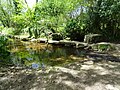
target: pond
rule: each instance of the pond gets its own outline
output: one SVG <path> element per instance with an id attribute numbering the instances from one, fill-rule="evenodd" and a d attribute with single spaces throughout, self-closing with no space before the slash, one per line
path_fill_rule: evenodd
<path id="1" fill-rule="evenodd" d="M 10 42 L 9 47 L 9 49 L 11 53 L 10 52 L 10 57 L 14 64 L 18 66 L 31 66 L 35 68 L 36 68 L 46 65 L 54 66 L 57 65 L 63 65 L 73 62 L 80 60 L 84 60 L 85 59 L 84 55 L 85 51 L 83 50 L 69 47 L 65 47 L 58 45 L 60 46 L 56 45 L 49 45 L 44 43 L 28 42 L 29 41 L 25 42 L 21 41 L 17 39 L 12 42 Z"/>

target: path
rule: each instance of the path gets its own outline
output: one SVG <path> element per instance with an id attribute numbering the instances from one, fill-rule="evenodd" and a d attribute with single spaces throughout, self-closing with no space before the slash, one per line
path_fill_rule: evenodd
<path id="1" fill-rule="evenodd" d="M 56 67 L 49 69 L 48 69 L 45 71 L 39 70 L 21 69 L 10 69 L 6 71 L 4 69 L 4 75 L 0 77 L 0 90 L 120 90 L 120 63 L 114 62 L 104 62 L 94 63 L 91 61 L 88 62 L 80 63 L 77 62 L 73 64 L 68 65 L 65 67 Z"/>

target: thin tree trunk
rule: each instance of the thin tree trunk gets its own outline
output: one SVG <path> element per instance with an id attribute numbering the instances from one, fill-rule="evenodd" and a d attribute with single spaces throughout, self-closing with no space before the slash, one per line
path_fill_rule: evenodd
<path id="1" fill-rule="evenodd" d="M 24 0 L 27 6 L 28 8 L 28 4 L 26 0 Z"/>
<path id="2" fill-rule="evenodd" d="M 38 0 L 36 0 L 36 3 L 38 3 Z"/>
<path id="3" fill-rule="evenodd" d="M 32 37 L 32 33 L 31 28 L 28 28 L 29 36 L 30 39 Z"/>

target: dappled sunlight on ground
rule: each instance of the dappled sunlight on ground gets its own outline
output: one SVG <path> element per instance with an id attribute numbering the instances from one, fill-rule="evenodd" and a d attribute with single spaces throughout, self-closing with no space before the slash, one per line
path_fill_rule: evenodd
<path id="1" fill-rule="evenodd" d="M 44 70 L 39 70 L 27 69 L 17 68 L 1 69 L 2 70 L 3 70 L 1 74 L 2 75 L 0 78 L 0 89 L 3 90 L 42 90 L 120 90 L 120 72 L 119 67 L 120 69 L 120 63 L 108 61 L 109 62 L 95 62 L 91 63 L 92 61 L 90 63 L 82 62 L 84 63 L 77 62 L 67 65 L 64 67 L 57 66 L 53 67 L 46 67 L 46 69 Z M 74 68 L 70 68 L 73 66 L 74 66 Z"/>

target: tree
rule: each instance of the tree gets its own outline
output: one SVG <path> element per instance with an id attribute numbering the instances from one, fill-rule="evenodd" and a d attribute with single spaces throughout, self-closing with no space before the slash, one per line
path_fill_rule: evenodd
<path id="1" fill-rule="evenodd" d="M 12 24 L 11 17 L 13 13 L 12 5 L 11 4 L 11 0 L 2 1 L 0 0 L 0 20 L 2 23 L 4 27 L 10 27 Z"/>
<path id="2" fill-rule="evenodd" d="M 41 22 L 40 24 L 48 29 L 48 30 L 54 32 L 52 33 L 57 33 L 63 31 L 64 29 L 65 22 L 67 21 L 68 15 L 71 11 L 72 13 L 72 9 L 73 11 L 75 7 L 76 8 L 78 1 L 79 0 L 72 1 L 74 0 L 61 0 L 63 1 L 59 0 L 42 0 L 41 2 L 37 4 L 36 9 L 36 14 L 37 18 L 36 19 Z"/>
<path id="3" fill-rule="evenodd" d="M 87 29 L 87 25 L 88 17 L 89 17 L 87 13 L 88 8 L 91 4 L 90 3 L 92 2 L 89 2 L 86 0 L 87 1 L 81 0 L 82 1 L 78 3 L 80 4 L 70 13 L 69 18 L 67 21 L 65 29 L 67 37 L 70 37 L 71 40 L 83 41 L 84 39 L 84 35 L 88 33 Z"/>
<path id="4" fill-rule="evenodd" d="M 24 28 L 25 25 L 24 20 L 24 15 L 23 17 L 24 13 L 24 8 L 23 10 L 24 6 L 23 0 L 4 0 L 6 1 L 1 1 L 0 5 L 1 3 L 0 8 L 0 20 L 2 23 L 4 27 L 8 27 L 9 28 L 10 27 L 15 28 L 16 31 L 14 32 L 18 32 L 23 28 Z"/>
<path id="5" fill-rule="evenodd" d="M 93 30 L 90 32 L 97 33 L 95 32 L 100 33 L 107 38 L 110 39 L 118 38 L 119 40 L 120 30 L 120 21 L 119 23 L 120 19 L 120 1 L 118 0 L 96 0 L 94 5 L 89 8 L 89 14 L 88 12 L 89 16 L 89 30 Z M 109 36 L 111 37 L 108 37 Z"/>

